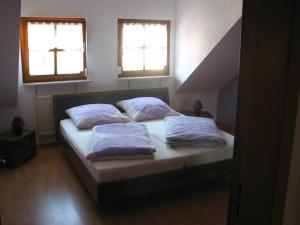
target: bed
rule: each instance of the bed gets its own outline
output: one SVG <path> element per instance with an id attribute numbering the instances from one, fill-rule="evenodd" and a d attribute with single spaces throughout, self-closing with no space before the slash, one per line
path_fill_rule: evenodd
<path id="1" fill-rule="evenodd" d="M 158 88 L 154 89 L 143 89 L 120 91 L 107 92 L 87 93 L 66 94 L 53 96 L 53 105 L 56 131 L 58 140 L 66 146 L 63 148 L 68 159 L 81 180 L 95 201 L 98 203 L 108 200 L 122 199 L 141 195 L 200 182 L 229 174 L 231 171 L 232 157 L 234 137 L 226 132 L 222 132 L 227 142 L 226 146 L 222 148 L 172 148 L 164 141 L 164 120 L 155 120 L 140 122 L 147 126 L 153 144 L 157 150 L 154 155 L 154 159 L 132 160 L 121 160 L 90 162 L 85 157 L 91 140 L 92 132 L 90 129 L 86 130 L 79 130 L 68 117 L 65 112 L 66 109 L 79 105 L 95 103 L 105 103 L 114 105 L 118 101 L 135 97 L 156 97 L 168 103 L 168 88 Z"/>

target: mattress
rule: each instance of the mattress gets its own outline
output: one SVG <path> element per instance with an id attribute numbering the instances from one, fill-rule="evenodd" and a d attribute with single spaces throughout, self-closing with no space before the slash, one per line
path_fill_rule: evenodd
<path id="1" fill-rule="evenodd" d="M 79 130 L 70 119 L 65 119 L 60 122 L 61 130 L 64 137 L 74 149 L 79 157 L 96 180 L 100 183 L 110 182 L 132 178 L 139 177 L 166 172 L 181 169 L 185 167 L 197 166 L 203 164 L 215 162 L 232 158 L 233 150 L 234 137 L 226 132 L 223 132 L 227 145 L 221 148 L 172 148 L 166 143 L 165 134 L 165 124 L 163 119 L 141 122 L 147 126 L 151 137 L 151 140 L 156 149 L 153 159 L 135 160 L 120 160 L 106 161 L 90 162 L 85 158 L 88 152 L 90 146 L 92 135 L 92 130 Z"/>
<path id="2" fill-rule="evenodd" d="M 223 131 L 221 131 L 226 141 L 226 145 L 223 147 L 208 148 L 190 147 L 171 147 L 167 144 L 166 137 L 166 132 L 165 123 L 163 119 L 155 120 L 139 122 L 147 126 L 150 134 L 158 140 L 159 140 L 166 150 L 170 150 L 174 151 L 184 158 L 184 166 L 187 167 L 210 163 L 224 160 L 233 158 L 234 136 Z"/>
<path id="3" fill-rule="evenodd" d="M 170 149 L 165 149 L 164 145 L 158 140 L 151 135 L 151 140 L 156 149 L 153 159 L 133 160 L 119 160 L 105 161 L 91 162 L 86 159 L 90 145 L 92 136 L 92 130 L 79 130 L 70 119 L 60 121 L 60 125 L 62 134 L 72 147 L 95 179 L 100 183 L 110 182 L 132 178 L 145 176 L 160 173 L 181 169 L 184 165 L 184 160 L 179 153 Z"/>

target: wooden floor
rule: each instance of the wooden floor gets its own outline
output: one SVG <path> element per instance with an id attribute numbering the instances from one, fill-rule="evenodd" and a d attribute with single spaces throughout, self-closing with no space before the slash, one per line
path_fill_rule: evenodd
<path id="1" fill-rule="evenodd" d="M 141 198 L 133 199 L 104 206 L 99 208 L 92 200 L 82 185 L 65 158 L 59 146 L 52 146 L 40 148 L 36 157 L 25 164 L 14 170 L 4 169 L 0 169 L 0 207 L 1 225 L 116 225 L 209 225 L 225 225 L 227 212 L 228 198 L 227 184 L 223 182 L 216 182 L 195 187 L 190 187 L 174 191 L 170 191 L 163 193 L 155 194 Z"/>

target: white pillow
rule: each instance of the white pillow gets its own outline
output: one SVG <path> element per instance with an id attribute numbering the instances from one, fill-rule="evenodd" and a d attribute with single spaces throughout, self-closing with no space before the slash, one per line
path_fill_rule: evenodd
<path id="1" fill-rule="evenodd" d="M 140 121 L 158 119 L 164 118 L 166 116 L 177 116 L 181 114 L 175 111 L 168 105 L 160 99 L 152 97 L 137 97 L 139 98 L 135 98 L 127 100 L 120 101 L 116 103 L 119 107 L 123 109 L 132 119 L 136 121 Z"/>
<path id="2" fill-rule="evenodd" d="M 70 117 L 75 124 L 77 128 L 82 129 L 88 129 L 100 124 L 117 123 L 124 123 L 132 121 L 127 117 L 122 114 L 117 108 L 112 105 L 108 104 L 86 104 L 88 105 L 83 105 L 71 108 L 66 110 L 66 112 Z"/>

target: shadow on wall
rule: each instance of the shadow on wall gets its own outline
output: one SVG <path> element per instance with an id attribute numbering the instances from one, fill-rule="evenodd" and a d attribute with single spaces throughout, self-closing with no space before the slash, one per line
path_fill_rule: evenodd
<path id="1" fill-rule="evenodd" d="M 241 17 L 231 28 L 224 36 L 207 56 L 194 71 L 182 85 L 177 89 L 176 93 L 191 93 L 218 92 L 230 81 L 239 73 L 240 50 L 241 44 Z"/>
<path id="2" fill-rule="evenodd" d="M 238 80 L 239 82 L 238 76 L 236 76 L 224 87 L 219 91 L 218 96 L 217 117 L 217 121 L 222 124 L 229 127 L 234 129 L 235 127 L 236 115 L 237 104 L 238 86 Z"/>

